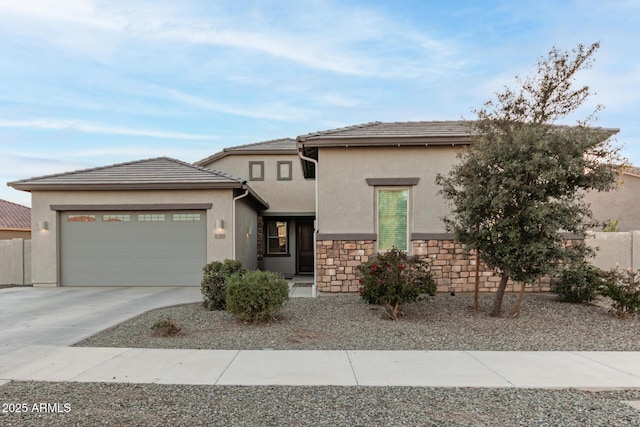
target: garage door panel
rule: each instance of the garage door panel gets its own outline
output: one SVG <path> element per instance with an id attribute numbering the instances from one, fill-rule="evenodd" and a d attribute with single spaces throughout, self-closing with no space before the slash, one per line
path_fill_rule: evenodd
<path id="1" fill-rule="evenodd" d="M 93 214 L 62 212 L 61 217 L 61 280 L 63 286 L 196 286 L 200 284 L 202 268 L 206 259 L 206 216 L 204 212 L 177 213 L 178 218 L 187 220 L 173 220 L 175 212 L 133 212 L 121 213 L 102 212 Z"/>

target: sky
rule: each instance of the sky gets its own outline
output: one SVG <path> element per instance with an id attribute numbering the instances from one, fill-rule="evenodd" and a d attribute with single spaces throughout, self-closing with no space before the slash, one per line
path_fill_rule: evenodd
<path id="1" fill-rule="evenodd" d="M 6 182 L 37 176 L 161 156 L 194 162 L 228 147 L 374 121 L 401 121 L 474 119 L 474 112 L 505 86 L 516 87 L 515 75 L 525 76 L 534 72 L 536 62 L 554 46 L 568 51 L 581 44 L 601 43 L 592 68 L 580 73 L 575 84 L 588 85 L 594 94 L 574 116 L 564 119 L 564 125 L 586 117 L 599 103 L 605 107 L 595 125 L 621 129 L 615 140 L 632 164 L 640 166 L 640 1 L 560 0 L 511 1 L 359 0 L 255 0 L 144 0 L 116 1 L 72 0 L 0 0 L 0 198 L 29 206 L 31 194 L 6 187 Z"/>

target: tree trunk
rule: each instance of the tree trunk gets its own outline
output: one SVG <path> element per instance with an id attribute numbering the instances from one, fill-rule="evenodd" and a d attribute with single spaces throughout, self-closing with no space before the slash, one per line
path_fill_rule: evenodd
<path id="1" fill-rule="evenodd" d="M 521 286 L 518 298 L 513 310 L 510 315 L 512 317 L 517 317 L 519 314 L 520 307 L 523 297 L 525 289 L 525 283 L 521 283 Z"/>
<path id="2" fill-rule="evenodd" d="M 475 260 L 476 264 L 475 269 L 475 277 L 474 300 L 474 314 L 477 314 L 478 310 L 478 305 L 479 305 L 478 301 L 479 293 L 479 264 L 480 262 L 479 249 L 476 249 L 476 255 Z"/>
<path id="3" fill-rule="evenodd" d="M 494 303 L 493 309 L 490 315 L 494 317 L 499 317 L 500 315 L 502 302 L 507 283 L 509 278 L 508 274 L 503 273 L 501 277 L 501 281 L 500 281 L 498 289 Z"/>

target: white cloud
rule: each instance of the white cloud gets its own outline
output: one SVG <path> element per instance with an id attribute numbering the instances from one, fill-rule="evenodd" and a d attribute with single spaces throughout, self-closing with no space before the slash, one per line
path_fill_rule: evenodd
<path id="1" fill-rule="evenodd" d="M 88 133 L 124 135 L 171 139 L 202 140 L 210 140 L 216 138 L 212 135 L 196 134 L 166 131 L 160 131 L 144 129 L 139 129 L 113 126 L 109 126 L 98 124 L 71 120 L 49 119 L 29 119 L 25 120 L 0 120 L 0 127 L 9 128 L 27 128 L 57 130 L 71 130 Z"/>
<path id="2" fill-rule="evenodd" d="M 164 88 L 157 88 L 161 91 L 156 91 L 154 95 L 159 95 L 163 93 L 168 97 L 179 102 L 204 109 L 228 114 L 256 118 L 260 118 L 284 121 L 295 120 L 303 116 L 306 109 L 295 108 L 289 106 L 284 103 L 273 103 L 260 107 L 236 107 L 223 103 L 179 91 L 174 89 Z"/>
<path id="3" fill-rule="evenodd" d="M 426 72 L 443 73 L 449 67 L 457 67 L 456 61 L 448 60 L 456 52 L 451 43 L 433 38 L 404 24 L 397 23 L 376 10 L 319 2 L 303 6 L 292 2 L 280 18 L 286 25 L 273 18 L 256 19 L 258 10 L 219 10 L 219 15 L 197 16 L 195 10 L 164 8 L 149 4 L 154 13 L 143 14 L 137 5 L 95 3 L 88 0 L 38 0 L 0 1 L 0 13 L 15 31 L 35 37 L 99 58 L 113 53 L 125 37 L 165 46 L 170 41 L 198 46 L 213 46 L 239 48 L 240 52 L 253 51 L 313 69 L 349 75 L 411 78 Z M 21 23 L 13 25 L 10 16 L 16 17 Z M 438 63 L 437 68 L 428 69 L 428 63 Z M 259 12 L 272 13 L 267 7 Z"/>

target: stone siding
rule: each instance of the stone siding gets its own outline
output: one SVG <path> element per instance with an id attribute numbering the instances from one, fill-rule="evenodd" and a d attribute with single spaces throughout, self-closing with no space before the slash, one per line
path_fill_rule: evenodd
<path id="1" fill-rule="evenodd" d="M 257 270 L 264 270 L 264 249 L 265 245 L 264 228 L 264 218 L 261 216 L 257 216 L 257 229 L 256 233 L 257 243 Z"/>
<path id="2" fill-rule="evenodd" d="M 476 267 L 475 250 L 468 253 L 458 244 L 451 240 L 413 240 L 413 252 L 415 256 L 426 259 L 429 263 L 430 270 L 436 283 L 438 292 L 473 292 L 475 288 L 475 271 Z M 496 292 L 500 281 L 501 277 L 482 262 L 479 269 L 479 292 Z M 532 285 L 525 288 L 525 292 L 550 292 L 550 278 L 541 278 Z M 515 292 L 520 290 L 520 284 L 511 281 L 507 283 L 506 292 Z"/>
<path id="3" fill-rule="evenodd" d="M 358 292 L 359 285 L 356 267 L 367 260 L 374 254 L 375 240 L 318 240 L 317 245 L 317 289 L 321 292 Z M 431 272 L 436 283 L 438 292 L 472 292 L 475 288 L 475 257 L 474 252 L 469 253 L 465 252 L 461 245 L 457 244 L 452 240 L 413 240 L 413 254 L 418 257 L 426 259 L 429 263 Z M 496 292 L 501 277 L 483 263 L 480 264 L 479 286 L 480 292 Z M 550 278 L 545 277 L 526 287 L 525 292 L 550 292 Z M 516 292 L 520 290 L 520 284 L 509 281 L 505 292 Z M 571 240 L 567 240 L 568 245 L 574 244 Z"/>
<path id="4" fill-rule="evenodd" d="M 318 240 L 317 245 L 317 289 L 321 292 L 357 292 L 359 288 L 359 284 L 356 275 L 356 267 L 362 263 L 366 262 L 374 253 L 374 240 Z"/>

